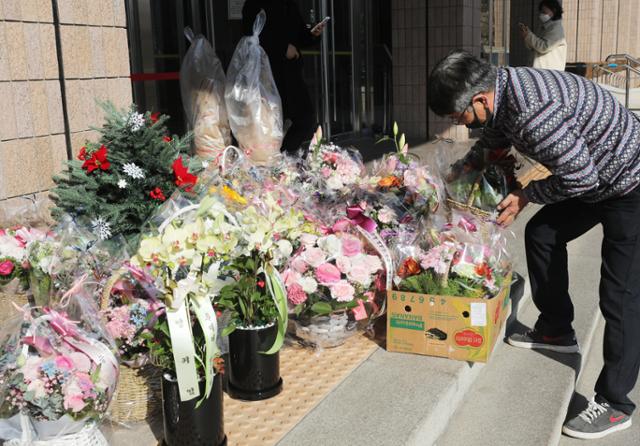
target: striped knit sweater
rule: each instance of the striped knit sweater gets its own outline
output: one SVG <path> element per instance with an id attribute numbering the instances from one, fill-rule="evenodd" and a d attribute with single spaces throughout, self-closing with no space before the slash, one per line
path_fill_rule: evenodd
<path id="1" fill-rule="evenodd" d="M 595 202 L 626 194 L 640 184 L 640 120 L 623 106 L 608 92 L 587 79 L 565 72 L 527 68 L 499 68 L 496 83 L 494 117 L 490 127 L 485 128 L 476 150 L 482 147 L 489 149 L 513 145 L 520 152 L 547 167 L 553 174 L 544 180 L 531 182 L 523 191 L 529 200 L 536 203 L 555 203 L 575 196 L 587 202 Z"/>

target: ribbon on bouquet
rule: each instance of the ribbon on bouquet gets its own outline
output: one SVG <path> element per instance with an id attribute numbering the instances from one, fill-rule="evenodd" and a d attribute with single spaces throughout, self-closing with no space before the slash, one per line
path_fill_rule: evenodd
<path id="1" fill-rule="evenodd" d="M 359 232 L 371 244 L 381 257 L 385 267 L 386 273 L 386 287 L 388 291 L 391 290 L 394 270 L 393 260 L 390 252 L 385 243 L 376 230 L 377 226 L 374 220 L 364 215 L 362 208 L 358 206 L 349 206 L 347 209 L 347 217 Z M 386 309 L 386 298 L 377 314 L 377 315 L 383 315 Z"/>
<path id="2" fill-rule="evenodd" d="M 372 233 L 376 230 L 377 226 L 376 222 L 372 219 L 364 214 L 363 209 L 358 206 L 349 206 L 346 211 L 347 217 L 352 223 L 359 227 L 363 229 L 368 233 Z"/>
<path id="3" fill-rule="evenodd" d="M 196 406 L 200 405 L 202 401 L 210 395 L 215 374 L 213 358 L 218 351 L 216 342 L 217 338 L 217 322 L 214 310 L 209 299 L 205 296 L 199 293 L 199 283 L 196 276 L 203 266 L 201 257 L 195 257 L 190 269 L 189 275 L 184 279 L 178 282 L 178 286 L 174 290 L 172 307 L 167 309 L 167 318 L 178 385 L 181 401 L 188 401 L 200 396 L 199 384 L 196 361 L 201 360 L 196 354 L 189 309 L 192 308 L 202 329 L 205 340 L 205 359 L 202 365 L 205 372 L 205 393 Z"/>

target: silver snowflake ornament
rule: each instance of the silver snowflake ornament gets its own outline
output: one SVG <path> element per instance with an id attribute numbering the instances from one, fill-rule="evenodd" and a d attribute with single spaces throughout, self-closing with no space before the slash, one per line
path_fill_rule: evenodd
<path id="1" fill-rule="evenodd" d="M 129 127 L 130 126 L 131 130 L 135 132 L 139 130 L 143 127 L 145 123 L 145 119 L 143 115 L 137 112 L 134 112 L 129 115 L 128 122 Z"/>
<path id="2" fill-rule="evenodd" d="M 123 171 L 130 177 L 134 179 L 141 179 L 145 178 L 145 175 L 143 170 L 138 166 L 134 163 L 127 163 L 123 165 Z"/>
<path id="3" fill-rule="evenodd" d="M 110 238 L 112 234 L 111 230 L 110 223 L 105 220 L 102 216 L 99 216 L 91 222 L 93 231 L 101 240 L 105 240 Z"/>
<path id="4" fill-rule="evenodd" d="M 124 189 L 126 188 L 128 184 L 126 180 L 124 179 L 120 179 L 117 184 L 120 189 Z"/>

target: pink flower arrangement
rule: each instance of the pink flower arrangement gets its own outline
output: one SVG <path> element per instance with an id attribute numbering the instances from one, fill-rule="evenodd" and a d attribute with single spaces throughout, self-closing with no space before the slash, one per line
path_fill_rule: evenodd
<path id="1" fill-rule="evenodd" d="M 312 243 L 302 245 L 301 251 L 296 254 L 283 274 L 283 278 L 287 292 L 288 300 L 300 317 L 310 317 L 314 315 L 327 314 L 337 310 L 353 309 L 359 306 L 360 301 L 368 301 L 370 293 L 375 287 L 376 279 L 383 271 L 383 265 L 378 255 L 368 253 L 362 241 L 356 236 L 347 232 L 338 232 L 308 240 Z"/>
<path id="2" fill-rule="evenodd" d="M 306 178 L 305 183 L 309 192 L 318 192 L 322 195 L 346 192 L 348 187 L 359 183 L 365 172 L 364 164 L 357 152 L 342 148 L 331 143 L 326 145 L 322 139 L 321 129 L 314 136 L 310 144 L 309 153 L 305 161 Z"/>
<path id="3" fill-rule="evenodd" d="M 20 327 L 20 331 L 5 340 L 0 350 L 0 394 L 8 396 L 0 404 L 0 413 L 10 416 L 21 412 L 38 421 L 56 421 L 66 414 L 75 420 L 97 419 L 105 413 L 117 383 L 117 361 L 102 333 L 86 331 L 95 329 L 93 325 L 71 320 L 65 313 L 46 308 L 41 310 L 35 308 L 25 314 L 25 322 Z M 23 349 L 23 345 L 29 346 L 28 353 Z"/>

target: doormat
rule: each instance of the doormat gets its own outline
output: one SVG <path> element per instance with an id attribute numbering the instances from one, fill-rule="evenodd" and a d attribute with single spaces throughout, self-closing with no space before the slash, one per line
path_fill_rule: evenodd
<path id="1" fill-rule="evenodd" d="M 316 406 L 354 370 L 378 348 L 378 344 L 360 333 L 349 339 L 342 346 L 315 351 L 295 344 L 283 346 L 280 355 L 280 371 L 284 383 L 283 390 L 279 395 L 268 400 L 251 402 L 233 400 L 224 394 L 224 424 L 229 446 L 265 446 L 274 445 L 290 431 Z M 162 446 L 162 416 L 158 416 L 150 423 L 145 422 L 123 425 L 106 421 L 100 426 L 110 445 Z"/>
<path id="2" fill-rule="evenodd" d="M 377 349 L 378 345 L 364 335 L 358 334 L 339 347 L 323 349 L 317 353 L 313 350 L 294 345 L 283 348 L 280 354 L 280 369 L 284 384 L 282 393 L 265 401 L 247 402 L 234 400 L 225 395 L 224 407 L 225 429 L 228 440 L 228 446 L 261 446 L 274 445 L 291 430 L 316 406 L 356 368 Z"/>

